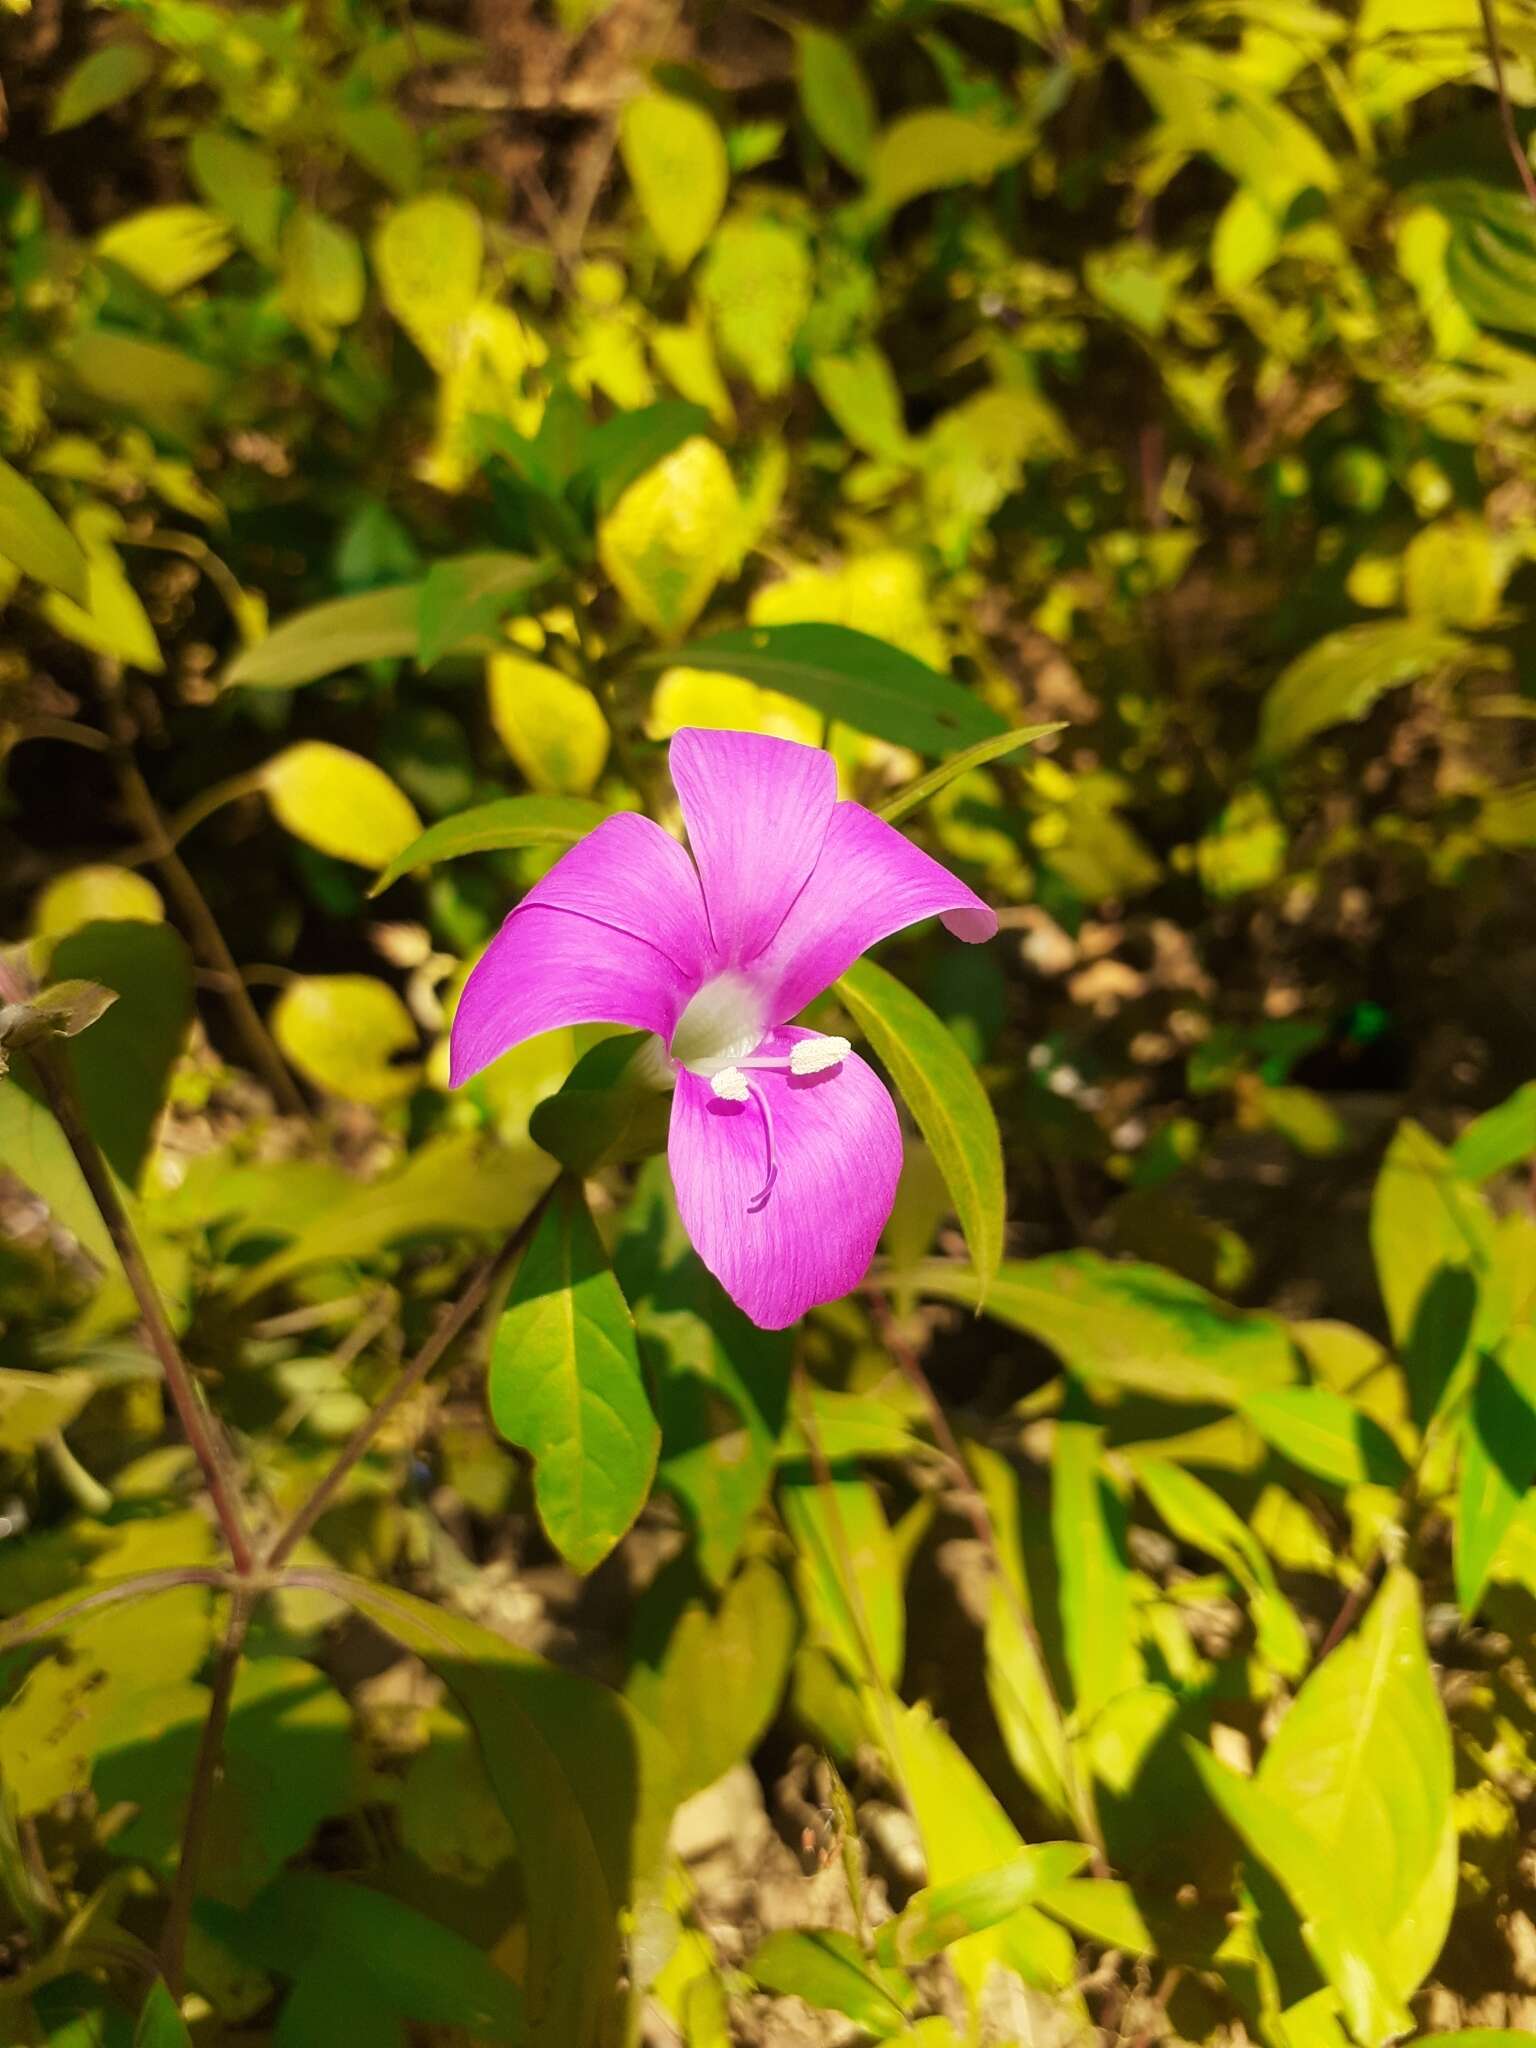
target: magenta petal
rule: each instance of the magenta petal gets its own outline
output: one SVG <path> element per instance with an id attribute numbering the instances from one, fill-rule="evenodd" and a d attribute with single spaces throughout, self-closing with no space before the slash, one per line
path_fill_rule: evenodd
<path id="1" fill-rule="evenodd" d="M 605 820 L 566 853 L 520 902 L 517 912 L 536 907 L 566 909 L 643 940 L 669 956 L 684 973 L 703 979 L 710 956 L 709 928 L 697 871 L 682 845 L 647 817 L 623 812 Z"/>
<path id="2" fill-rule="evenodd" d="M 514 909 L 467 980 L 451 1031 L 451 1084 L 457 1086 L 521 1040 L 559 1025 L 600 1022 L 650 1029 L 668 1038 L 682 1009 L 706 972 L 710 941 L 697 874 L 684 848 L 651 821 L 629 813 L 608 819 L 567 852 Z"/>
<path id="3" fill-rule="evenodd" d="M 767 1174 L 767 1133 L 757 1099 L 735 1104 L 715 1097 L 707 1081 L 680 1071 L 670 1125 L 669 1160 L 682 1222 L 704 1263 L 748 1316 L 762 1328 L 784 1328 L 812 1306 L 839 1298 L 863 1280 L 892 1207 L 902 1162 L 902 1142 L 895 1107 L 885 1087 L 863 1060 L 851 1052 L 838 1066 L 809 1077 L 755 1069 L 748 1079 L 767 1102 L 772 1122 L 774 1170 L 765 1200 L 760 1199 Z M 759 1053 L 783 1056 L 793 1042 L 816 1034 L 792 1029 L 771 1033 Z"/>
<path id="4" fill-rule="evenodd" d="M 752 963 L 752 979 L 762 992 L 768 1016 L 781 1023 L 793 1017 L 876 942 L 913 923 L 937 914 L 956 937 L 973 944 L 992 938 L 997 930 L 997 914 L 961 881 L 885 821 L 857 803 L 841 802 L 835 806 L 816 870 L 787 913 L 764 953 Z"/>
<path id="5" fill-rule="evenodd" d="M 513 1046 L 534 1035 L 566 1025 L 597 1021 L 651 1031 L 668 1040 L 696 984 L 666 955 L 644 941 L 563 910 L 521 906 L 510 915 L 467 980 L 454 1015 L 450 1043 L 450 1083 L 459 1086 Z"/>
<path id="6" fill-rule="evenodd" d="M 701 879 L 718 966 L 740 965 L 766 946 L 816 864 L 836 801 L 836 768 L 830 754 L 791 741 L 735 731 L 681 729 L 670 742 L 669 763 Z"/>

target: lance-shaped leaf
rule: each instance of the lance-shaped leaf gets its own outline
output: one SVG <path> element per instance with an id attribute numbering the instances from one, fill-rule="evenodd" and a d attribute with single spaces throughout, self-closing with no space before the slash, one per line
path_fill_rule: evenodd
<path id="1" fill-rule="evenodd" d="M 1244 1521 L 1218 1493 L 1184 1468 L 1164 1459 L 1147 1458 L 1136 1460 L 1137 1479 L 1162 1520 L 1179 1540 L 1215 1558 L 1232 1574 L 1247 1595 L 1261 1651 L 1280 1672 L 1294 1678 L 1306 1667 L 1310 1647 L 1299 1620 L 1281 1593 L 1267 1555 Z"/>
<path id="2" fill-rule="evenodd" d="M 865 958 L 847 970 L 836 985 L 838 994 L 885 1064 L 932 1151 L 948 1187 L 983 1289 L 1001 1261 L 1006 1217 L 1006 1193 L 1001 1139 L 992 1105 L 970 1061 L 942 1021 L 888 971 Z"/>
<path id="3" fill-rule="evenodd" d="M 1407 1476 L 1403 1458 L 1382 1426 L 1338 1392 L 1318 1385 L 1259 1390 L 1244 1401 L 1243 1412 L 1267 1443 L 1304 1470 L 1342 1487 L 1367 1483 L 1396 1486 Z"/>
<path id="4" fill-rule="evenodd" d="M 1339 1646 L 1308 1678 L 1265 1753 L 1256 1781 L 1266 1797 L 1288 1813 L 1316 1845 L 1327 1867 L 1346 1878 L 1351 1931 L 1366 1937 L 1383 1959 L 1383 1987 L 1393 2001 L 1409 1997 L 1434 1965 L 1449 1925 L 1457 1881 L 1451 1737 L 1427 1656 L 1418 1584 L 1411 1573 L 1399 1567 L 1388 1574 L 1359 1631 Z M 1368 1886 L 1352 1881 L 1360 1870 L 1372 1873 Z"/>
<path id="5" fill-rule="evenodd" d="M 88 601 L 88 560 L 75 537 L 37 488 L 8 464 L 0 460 L 0 555 L 23 573 L 83 605 Z"/>
<path id="6" fill-rule="evenodd" d="M 618 1697 L 590 1680 L 565 1672 L 513 1646 L 483 1627 L 405 1592 L 329 1571 L 297 1571 L 292 1579 L 341 1598 L 388 1636 L 428 1664 L 446 1684 L 474 1730 L 492 1787 L 516 1838 L 528 1902 L 528 1957 L 522 1985 L 531 2048 L 566 2048 L 609 2039 L 612 1992 L 619 1960 L 617 1917 L 630 1897 L 631 1874 L 652 1851 L 636 1839 L 641 1761 L 637 1725 Z M 451 1987 L 440 1980 L 439 1995 L 446 2002 Z"/>
<path id="7" fill-rule="evenodd" d="M 151 1988 L 140 2013 L 134 2035 L 133 2048 L 192 2048 L 191 2037 L 179 2008 L 163 1979 L 157 1978 Z"/>
<path id="8" fill-rule="evenodd" d="M 1462 1465 L 1456 1529 L 1455 1568 L 1458 1604 L 1469 1621 L 1479 1606 L 1497 1553 L 1525 1495 L 1536 1481 L 1536 1334 L 1524 1329 L 1511 1335 L 1501 1356 L 1485 1355 L 1479 1359 L 1473 1394 L 1462 1428 Z"/>
<path id="9" fill-rule="evenodd" d="M 1032 1846 L 1013 1859 L 981 1873 L 918 1891 L 895 1919 L 883 1923 L 876 1937 L 876 1954 L 887 1965 L 911 1967 L 934 1956 L 963 1937 L 1004 1922 L 1026 1904 L 1042 1899 L 1075 1876 L 1093 1852 L 1084 1844 L 1060 1842 Z"/>
<path id="10" fill-rule="evenodd" d="M 1002 733 L 1004 722 L 970 691 L 892 644 L 840 625 L 799 623 L 730 631 L 648 659 L 651 666 L 681 666 L 733 675 L 809 704 L 825 716 L 932 757 Z"/>
<path id="11" fill-rule="evenodd" d="M 410 870 L 479 852 L 535 846 L 563 849 L 584 837 L 608 814 L 603 804 L 585 798 L 553 795 L 523 795 L 495 799 L 438 821 L 394 856 L 371 887 L 369 895 L 377 895 Z"/>
<path id="12" fill-rule="evenodd" d="M 1186 1745 L 1208 1793 L 1254 1857 L 1276 1878 L 1290 1899 L 1315 1960 L 1339 1998 L 1348 2026 L 1365 2048 L 1379 2048 L 1412 2025 L 1408 2011 L 1390 1989 L 1390 1972 L 1376 1933 L 1358 1909 L 1362 1888 L 1347 1873 L 1367 1867 L 1350 1853 L 1345 1859 L 1327 1854 L 1294 1811 L 1258 1784 L 1231 1771 L 1207 1750 L 1192 1741 Z"/>
<path id="13" fill-rule="evenodd" d="M 626 1532 L 643 1506 L 656 1468 L 660 1434 L 644 1389 L 634 1323 L 578 1185 L 569 1179 L 556 1187 L 520 1265 L 494 1343 L 488 1390 L 492 1416 L 499 1433 L 535 1458 L 534 1490 L 540 1519 L 553 1545 L 580 1572 L 593 1570 Z"/>
<path id="14" fill-rule="evenodd" d="M 1131 1590 L 1125 1504 L 1100 1471 L 1104 1433 L 1098 1425 L 1064 1420 L 1057 1425 L 1052 1465 L 1052 1534 L 1061 1582 L 1060 1597 L 1067 1659 L 1073 1682 L 1078 1724 L 1083 1727 L 1124 1687 L 1131 1622 Z"/>
<path id="15" fill-rule="evenodd" d="M 877 806 L 878 814 L 893 824 L 925 804 L 956 779 L 1065 728 L 1064 723 L 1059 721 L 1021 728 L 982 740 L 954 755 Z"/>
<path id="16" fill-rule="evenodd" d="M 813 2006 L 842 2013 L 881 2039 L 907 2034 L 907 2015 L 916 1996 L 912 1986 L 898 1971 L 870 1964 L 851 1935 L 834 1930 L 788 1930 L 769 1935 L 746 1963 L 747 1972 L 761 1988 L 784 1995 L 798 1996 Z"/>

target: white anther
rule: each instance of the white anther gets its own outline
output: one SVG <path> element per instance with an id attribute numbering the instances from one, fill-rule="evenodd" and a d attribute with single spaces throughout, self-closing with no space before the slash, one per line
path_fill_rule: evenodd
<path id="1" fill-rule="evenodd" d="M 817 1074 L 842 1062 L 851 1052 L 850 1042 L 844 1037 L 829 1035 L 794 1042 L 790 1054 L 790 1071 L 793 1075 L 804 1076 Z"/>
<path id="2" fill-rule="evenodd" d="M 745 1076 L 739 1068 L 732 1066 L 723 1069 L 710 1077 L 710 1086 L 713 1094 L 719 1099 L 739 1103 L 746 1102 L 749 1097 L 749 1087 Z"/>

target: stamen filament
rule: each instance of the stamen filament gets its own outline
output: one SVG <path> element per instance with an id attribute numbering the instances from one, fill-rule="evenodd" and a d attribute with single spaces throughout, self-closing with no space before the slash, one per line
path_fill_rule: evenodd
<path id="1" fill-rule="evenodd" d="M 766 1201 L 772 1189 L 777 1173 L 774 1132 L 772 1114 L 765 1093 L 757 1086 L 749 1082 L 746 1086 L 750 1095 L 759 1108 L 763 1122 L 765 1142 L 765 1178 L 762 1188 L 747 1204 L 749 1213 L 756 1213 Z"/>

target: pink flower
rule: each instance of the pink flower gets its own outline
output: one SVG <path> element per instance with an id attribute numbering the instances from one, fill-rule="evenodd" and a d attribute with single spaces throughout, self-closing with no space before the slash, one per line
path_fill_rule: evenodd
<path id="1" fill-rule="evenodd" d="M 782 1329 L 812 1306 L 838 1298 L 864 1278 L 893 1202 L 903 1152 L 895 1107 L 883 1084 L 842 1038 L 820 1036 L 789 1022 L 875 942 L 935 913 L 959 939 L 977 943 L 996 934 L 997 916 L 970 889 L 862 805 L 838 800 L 832 756 L 790 741 L 739 732 L 681 729 L 668 756 L 693 855 L 650 820 L 630 813 L 609 818 L 569 851 L 514 909 L 468 979 L 451 1028 L 451 1081 L 458 1086 L 519 1041 L 559 1026 L 598 1021 L 654 1032 L 658 1070 L 675 1083 L 668 1152 L 681 1218 L 703 1261 L 752 1321 Z"/>

